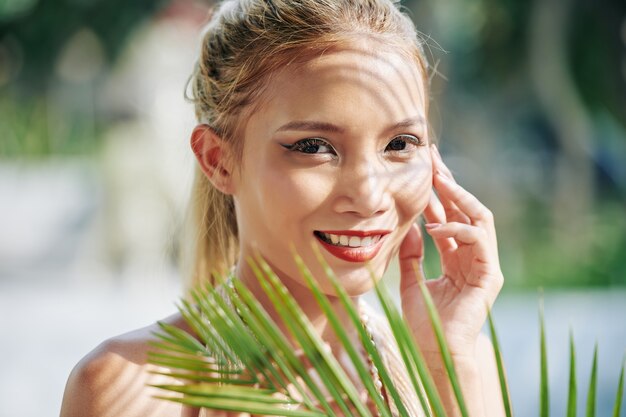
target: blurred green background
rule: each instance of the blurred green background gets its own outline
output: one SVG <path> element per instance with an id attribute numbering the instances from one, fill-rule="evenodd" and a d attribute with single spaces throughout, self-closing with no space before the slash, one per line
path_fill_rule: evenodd
<path id="1" fill-rule="evenodd" d="M 458 1 L 417 1 L 411 8 L 418 27 L 441 46 L 433 48 L 434 64 L 443 77 L 436 77 L 432 95 L 436 104 L 432 117 L 442 141 L 442 148 L 456 159 L 458 177 L 492 208 L 496 216 L 503 265 L 507 279 L 507 287 L 566 286 L 605 286 L 626 284 L 626 3 L 621 1 L 550 0 L 542 1 Z"/>
<path id="2" fill-rule="evenodd" d="M 185 0 L 0 0 L 0 310 L 0 356 L 15 358 L 0 378 L 0 416 L 57 414 L 64 381 L 72 364 L 104 337 L 148 323 L 170 312 L 180 291 L 177 266 L 181 226 L 192 175 L 193 159 L 187 143 L 194 122 L 192 106 L 183 99 L 184 87 L 196 57 L 211 1 Z M 562 340 L 552 351 L 565 364 L 567 321 L 576 323 L 585 365 L 590 359 L 593 338 L 600 340 L 601 387 L 615 388 L 618 363 L 626 345 L 626 290 L 626 3 L 622 0 L 420 0 L 401 2 L 426 40 L 432 75 L 430 120 L 443 154 L 460 183 L 480 198 L 495 213 L 506 286 L 496 306 L 496 319 L 502 318 L 505 358 L 508 350 L 514 406 L 532 408 L 538 395 L 526 385 L 538 375 L 526 373 L 539 362 L 529 333 L 536 334 L 536 288 L 545 287 L 548 328 Z M 42 384 L 34 385 L 28 369 L 44 344 L 52 360 L 42 360 L 36 371 Z M 427 271 L 435 275 L 437 258 L 427 255 Z M 556 363 L 550 371 L 564 382 L 564 368 Z M 597 402 L 605 410 L 614 390 Z M 603 364 L 603 347 L 611 359 Z"/>
<path id="3" fill-rule="evenodd" d="M 561 0 L 533 1 L 497 1 L 426 0 L 403 2 L 427 41 L 433 72 L 431 120 L 442 149 L 461 182 L 476 194 L 496 213 L 503 264 L 507 278 L 507 288 L 546 286 L 605 286 L 626 284 L 626 42 L 625 3 L 621 1 Z M 156 77 L 165 58 L 152 59 L 137 41 L 138 34 L 157 24 L 176 26 L 197 31 L 207 15 L 206 4 L 182 0 L 132 1 L 67 0 L 63 1 L 7 0 L 0 1 L 0 162 L 33 164 L 81 158 L 100 161 L 111 146 L 111 132 L 121 125 L 152 123 L 141 106 L 143 89 L 158 89 L 162 82 Z M 120 88 L 119 72 L 143 52 L 143 68 L 126 71 L 126 85 Z M 113 245 L 107 249 L 112 262 L 124 267 L 123 251 Z M 183 148 L 189 131 L 180 131 L 168 140 Z M 198 36 L 188 35 L 189 43 L 173 47 L 195 52 Z M 107 160 L 101 169 L 116 171 L 115 160 Z M 153 85 L 137 87 L 147 79 L 156 81 Z M 182 97 L 184 84 L 178 86 Z"/>

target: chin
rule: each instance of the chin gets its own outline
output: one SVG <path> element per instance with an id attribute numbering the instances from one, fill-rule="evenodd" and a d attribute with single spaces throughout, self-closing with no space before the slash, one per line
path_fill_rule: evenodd
<path id="1" fill-rule="evenodd" d="M 373 267 L 374 274 L 370 273 L 372 269 L 363 264 L 358 267 L 332 267 L 339 282 L 349 296 L 356 297 L 364 294 L 373 289 L 376 284 L 380 281 L 384 272 L 384 268 L 379 268 Z M 328 283 L 330 292 L 333 293 L 332 284 Z"/>
<path id="2" fill-rule="evenodd" d="M 325 258 L 341 285 L 351 297 L 356 297 L 364 294 L 373 289 L 376 284 L 380 281 L 388 266 L 390 261 L 390 254 L 386 251 L 381 251 L 376 258 L 367 264 L 363 262 L 355 263 L 340 261 L 333 257 L 325 254 Z M 314 270 L 314 274 L 326 294 L 334 294 L 334 290 L 331 283 L 326 278 L 323 268 L 315 266 Z"/>

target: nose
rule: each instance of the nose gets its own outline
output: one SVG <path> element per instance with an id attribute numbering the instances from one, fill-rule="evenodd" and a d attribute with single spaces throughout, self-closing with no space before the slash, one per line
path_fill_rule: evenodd
<path id="1" fill-rule="evenodd" d="M 351 213 L 361 217 L 370 217 L 384 213 L 391 207 L 392 201 L 391 188 L 390 190 L 391 173 L 375 161 L 364 159 L 357 163 L 345 166 L 341 173 L 341 177 L 337 183 L 337 190 L 334 207 L 337 212 L 342 213 Z"/>

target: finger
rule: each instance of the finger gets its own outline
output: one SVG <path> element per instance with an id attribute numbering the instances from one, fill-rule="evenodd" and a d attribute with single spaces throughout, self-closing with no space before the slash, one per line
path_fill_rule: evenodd
<path id="1" fill-rule="evenodd" d="M 468 216 L 472 224 L 482 224 L 493 228 L 493 215 L 478 199 L 459 185 L 441 174 L 436 174 L 434 181 L 435 185 L 440 197 L 448 200 L 455 204 L 461 212 Z"/>
<path id="2" fill-rule="evenodd" d="M 433 154 L 436 166 L 436 169 L 440 171 L 449 178 L 455 181 L 453 175 L 451 171 L 443 161 L 442 157 L 436 145 L 433 145 Z"/>
<path id="3" fill-rule="evenodd" d="M 402 295 L 405 291 L 424 280 L 423 265 L 424 246 L 420 230 L 416 224 L 412 224 L 407 234 L 403 240 L 399 249 L 399 263 L 401 275 L 400 286 L 400 291 Z"/>
<path id="4" fill-rule="evenodd" d="M 440 199 L 444 208 L 446 215 L 448 221 L 454 221 L 471 224 L 469 217 L 464 214 L 457 206 L 455 203 L 444 195 L 439 195 L 439 199 Z M 436 146 L 433 146 L 432 154 L 433 156 L 433 165 L 435 172 L 434 179 L 438 173 L 449 179 L 453 182 L 456 183 L 456 182 L 451 172 L 442 159 Z M 435 187 L 436 189 L 436 182 Z"/>
<path id="5" fill-rule="evenodd" d="M 444 224 L 429 224 L 425 225 L 427 231 L 433 238 L 438 237 L 452 238 L 460 245 L 472 245 L 472 251 L 473 255 L 478 261 L 487 263 L 494 261 L 494 253 L 493 246 L 486 231 L 483 228 L 456 222 L 451 222 Z"/>
<path id="6" fill-rule="evenodd" d="M 431 194 L 429 203 L 424 211 L 424 217 L 427 223 L 434 223 L 443 224 L 447 222 L 445 211 L 441 203 L 433 191 Z M 452 238 L 433 238 L 437 250 L 441 253 L 455 249 L 458 247 Z"/>
<path id="7" fill-rule="evenodd" d="M 452 237 L 462 244 L 471 245 L 472 252 L 471 267 L 471 274 L 462 274 L 462 280 L 471 285 L 482 287 L 488 291 L 488 305 L 492 305 L 502 287 L 504 280 L 499 264 L 497 252 L 497 248 L 487 237 L 487 233 L 483 228 L 466 224 L 453 222 L 442 225 L 427 225 L 427 230 L 430 235 L 442 235 Z"/>
<path id="8" fill-rule="evenodd" d="M 423 213 L 425 218 L 427 222 L 432 223 L 446 223 L 447 219 L 446 216 L 445 211 L 440 201 L 434 191 L 431 191 L 430 200 Z"/>

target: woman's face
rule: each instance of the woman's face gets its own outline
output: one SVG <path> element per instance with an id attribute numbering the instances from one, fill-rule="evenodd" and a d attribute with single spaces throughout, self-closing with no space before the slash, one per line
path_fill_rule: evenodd
<path id="1" fill-rule="evenodd" d="M 415 64 L 397 54 L 387 52 L 377 44 L 351 44 L 342 49 L 329 52 L 304 64 L 285 69 L 272 78 L 262 103 L 249 119 L 245 129 L 241 169 L 234 173 L 234 195 L 238 224 L 242 260 L 259 252 L 289 287 L 304 283 L 294 262 L 291 250 L 292 243 L 327 293 L 333 293 L 310 245 L 316 245 L 350 294 L 357 295 L 371 289 L 372 283 L 366 263 L 370 264 L 377 276 L 381 276 L 411 225 L 426 206 L 431 194 L 432 174 L 426 119 L 425 95 L 420 74 Z"/>

